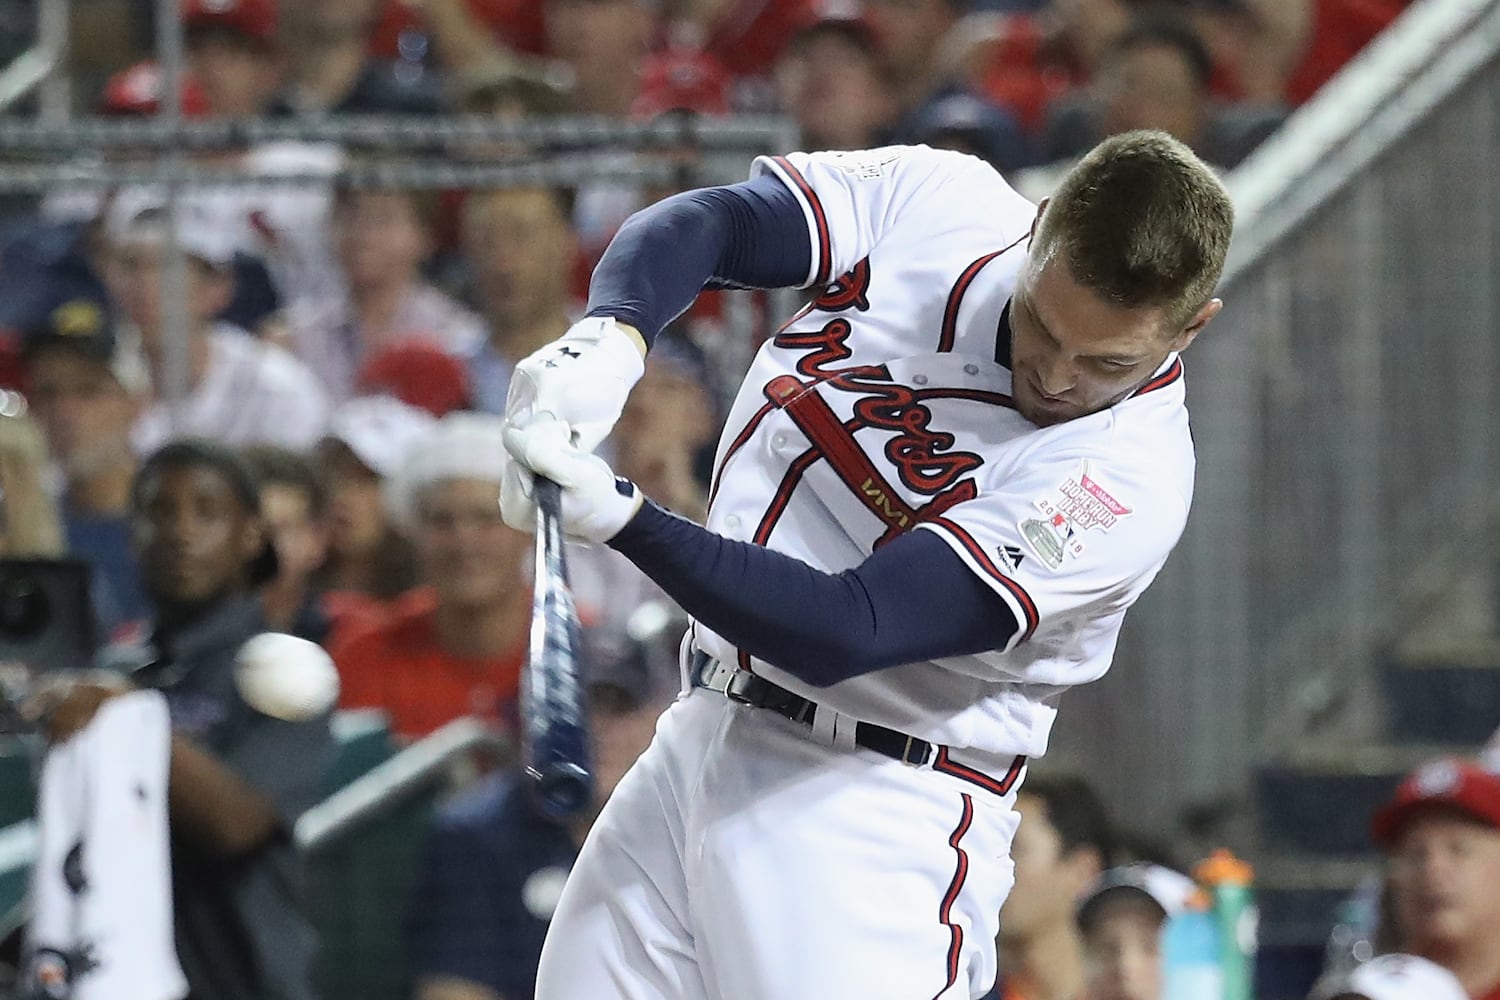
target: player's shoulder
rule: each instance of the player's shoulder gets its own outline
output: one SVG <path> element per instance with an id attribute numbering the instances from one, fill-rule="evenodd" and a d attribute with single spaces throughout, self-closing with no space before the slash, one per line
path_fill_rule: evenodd
<path id="1" fill-rule="evenodd" d="M 1022 199 L 995 168 L 979 157 L 956 151 L 918 144 L 914 145 L 892 145 L 856 150 L 803 151 L 756 158 L 752 173 L 773 173 L 795 184 L 800 179 L 810 184 L 821 178 L 868 184 L 882 182 L 912 186 L 935 184 L 946 186 L 969 185 L 984 189 L 989 195 L 999 190 Z"/>

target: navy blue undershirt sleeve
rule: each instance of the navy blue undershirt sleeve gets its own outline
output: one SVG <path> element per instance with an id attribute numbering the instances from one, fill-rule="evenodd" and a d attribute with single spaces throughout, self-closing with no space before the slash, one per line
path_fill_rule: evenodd
<path id="1" fill-rule="evenodd" d="M 1003 648 L 1018 627 L 1010 607 L 982 581 L 942 539 L 928 531 L 911 531 L 879 549 L 858 567 L 838 574 L 825 573 L 795 558 L 754 544 L 725 538 L 649 502 L 608 544 L 628 557 L 687 612 L 740 649 L 770 663 L 815 686 L 825 687 L 849 678 L 896 665 Z"/>
<path id="2" fill-rule="evenodd" d="M 621 226 L 592 274 L 587 316 L 610 316 L 637 328 L 649 345 L 659 331 L 687 309 L 704 287 L 778 288 L 804 284 L 811 266 L 811 239 L 801 204 L 779 179 L 763 175 L 742 183 L 690 191 L 675 195 L 635 213 Z"/>

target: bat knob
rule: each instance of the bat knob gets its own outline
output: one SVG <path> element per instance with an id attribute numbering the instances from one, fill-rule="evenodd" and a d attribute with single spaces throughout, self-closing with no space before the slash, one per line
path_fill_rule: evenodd
<path id="1" fill-rule="evenodd" d="M 578 817 L 592 804 L 593 792 L 593 780 L 588 770 L 576 763 L 567 762 L 556 764 L 542 772 L 533 772 L 533 791 L 538 808 L 547 817 L 555 821 L 567 821 Z"/>

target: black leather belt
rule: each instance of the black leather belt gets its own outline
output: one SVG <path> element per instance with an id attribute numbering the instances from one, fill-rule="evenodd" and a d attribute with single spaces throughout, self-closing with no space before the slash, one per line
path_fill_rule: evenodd
<path id="1" fill-rule="evenodd" d="M 690 665 L 692 682 L 696 686 L 722 693 L 731 701 L 775 712 L 796 723 L 811 726 L 819 709 L 817 703 L 802 697 L 750 672 L 720 662 L 700 651 L 694 651 Z M 935 747 L 930 742 L 870 722 L 858 722 L 855 727 L 854 744 L 911 765 L 923 765 L 933 758 Z"/>

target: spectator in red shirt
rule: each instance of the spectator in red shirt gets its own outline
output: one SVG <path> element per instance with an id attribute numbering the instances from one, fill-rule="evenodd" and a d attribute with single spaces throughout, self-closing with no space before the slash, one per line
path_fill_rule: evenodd
<path id="1" fill-rule="evenodd" d="M 416 739 L 459 717 L 474 715 L 508 728 L 517 694 L 530 617 L 531 590 L 526 571 L 532 539 L 502 523 L 497 499 L 505 459 L 498 416 L 454 412 L 415 442 L 386 493 L 393 513 L 415 538 L 425 585 L 400 596 L 386 615 L 365 622 L 333 640 L 331 652 L 342 678 L 341 704 L 347 708 L 380 708 L 390 715 L 392 727 L 403 738 Z"/>
<path id="2" fill-rule="evenodd" d="M 1473 1000 L 1500 1000 L 1500 776 L 1466 760 L 1446 757 L 1423 766 L 1405 779 L 1392 799 L 1373 817 L 1373 841 L 1385 852 L 1396 940 L 1401 951 L 1435 961 L 1455 975 Z"/>

